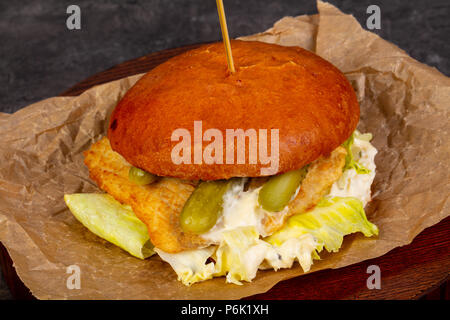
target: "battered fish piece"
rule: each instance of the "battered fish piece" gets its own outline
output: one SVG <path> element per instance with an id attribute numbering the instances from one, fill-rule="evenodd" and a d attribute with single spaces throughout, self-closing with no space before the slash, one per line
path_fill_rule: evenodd
<path id="1" fill-rule="evenodd" d="M 149 185 L 140 186 L 128 180 L 128 172 L 131 166 L 121 155 L 111 149 L 108 138 L 104 138 L 92 145 L 90 149 L 84 153 L 85 157 L 84 161 L 89 169 L 91 179 L 95 181 L 100 188 L 108 193 L 120 202 L 131 206 L 137 217 L 147 225 L 150 238 L 155 247 L 169 253 L 177 253 L 182 251 L 200 248 L 213 244 L 198 235 L 183 232 L 179 222 L 179 217 L 185 203 L 196 187 L 197 182 L 163 177 L 158 181 Z M 304 212 L 314 207 L 327 192 L 331 186 L 341 176 L 345 161 L 346 152 L 344 148 L 338 147 L 328 156 L 319 158 L 311 164 L 299 192 L 293 201 L 288 205 L 288 209 L 278 213 L 267 213 L 263 220 L 266 234 L 270 234 L 282 228 L 287 218 L 295 214 Z M 250 184 L 250 188 L 260 186 L 267 178 L 253 178 Z"/>
<path id="2" fill-rule="evenodd" d="M 128 172 L 131 165 L 119 154 L 112 150 L 108 139 L 104 137 L 93 145 L 84 154 L 84 161 L 89 170 L 90 178 L 96 182 L 99 187 L 120 202 L 131 206 L 137 217 L 147 225 L 150 238 L 155 247 L 169 253 L 173 253 L 203 247 L 209 245 L 206 241 L 197 235 L 184 233 L 181 229 L 179 222 L 179 215 L 184 205 L 196 186 L 196 182 L 188 181 L 172 178 L 162 178 L 157 182 L 142 187 L 128 180 Z"/>

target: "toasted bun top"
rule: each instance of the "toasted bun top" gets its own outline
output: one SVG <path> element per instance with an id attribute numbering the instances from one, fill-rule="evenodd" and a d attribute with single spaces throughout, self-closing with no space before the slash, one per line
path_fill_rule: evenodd
<path id="1" fill-rule="evenodd" d="M 237 164 L 236 157 L 233 164 L 226 164 L 226 129 L 255 129 L 267 129 L 267 151 L 270 156 L 271 129 L 279 129 L 279 160 L 277 173 L 298 169 L 320 157 L 329 153 L 345 141 L 355 129 L 359 119 L 359 106 L 353 89 L 343 74 L 331 64 L 313 53 L 297 47 L 287 47 L 259 42 L 248 42 L 235 40 L 231 42 L 236 71 L 233 75 L 228 72 L 224 47 L 222 43 L 208 44 L 175 57 L 153 69 L 141 78 L 126 94 L 116 107 L 111 117 L 108 133 L 112 148 L 133 165 L 160 176 L 168 176 L 194 180 L 212 180 L 243 176 L 254 177 L 263 175 L 260 168 L 268 168 L 270 164 L 261 164 L 259 155 L 256 163 L 249 163 L 247 138 L 245 164 Z M 212 128 L 220 130 L 223 136 L 223 164 L 207 164 L 202 159 L 202 164 L 194 164 L 194 121 L 202 121 L 202 132 Z M 171 141 L 172 133 L 179 128 L 188 129 L 191 139 L 191 164 L 175 164 L 171 156 L 172 150 L 182 140 Z M 209 141 L 204 140 L 202 145 L 203 151 L 215 138 Z M 233 148 L 239 147 L 236 140 Z"/>

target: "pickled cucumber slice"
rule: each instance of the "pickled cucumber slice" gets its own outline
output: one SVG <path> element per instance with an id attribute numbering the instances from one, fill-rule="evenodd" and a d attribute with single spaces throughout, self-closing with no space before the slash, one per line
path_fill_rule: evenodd
<path id="1" fill-rule="evenodd" d="M 151 183 L 155 181 L 157 178 L 156 176 L 136 167 L 131 167 L 129 170 L 129 180 L 139 185 L 146 185 Z"/>
<path id="2" fill-rule="evenodd" d="M 223 199 L 224 194 L 227 192 L 234 180 L 222 180 L 202 182 L 196 188 L 187 201 L 180 215 L 180 223 L 183 231 L 198 234 L 204 233 L 211 229 L 215 224 L 222 211 Z"/>
<path id="3" fill-rule="evenodd" d="M 282 211 L 292 198 L 302 181 L 305 177 L 308 169 L 305 167 L 299 170 L 296 170 L 273 176 L 264 184 L 259 193 L 258 200 L 259 204 L 266 210 L 272 212 Z"/>

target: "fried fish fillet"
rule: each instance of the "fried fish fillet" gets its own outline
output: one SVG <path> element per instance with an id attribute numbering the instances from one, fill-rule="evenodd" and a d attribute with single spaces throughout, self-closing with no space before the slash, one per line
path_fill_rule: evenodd
<path id="1" fill-rule="evenodd" d="M 183 232 L 179 222 L 179 216 L 184 205 L 196 186 L 197 182 L 182 180 L 174 178 L 161 178 L 158 182 L 144 186 L 137 185 L 128 179 L 128 172 L 131 165 L 119 154 L 112 150 L 108 138 L 104 138 L 92 145 L 90 149 L 84 153 L 85 157 L 85 163 L 89 169 L 91 179 L 95 181 L 100 188 L 108 193 L 120 202 L 131 206 L 137 217 L 147 225 L 150 238 L 153 244 L 158 248 L 169 253 L 174 253 L 204 247 L 212 244 L 200 236 Z M 295 198 L 289 205 L 288 209 L 278 213 L 267 213 L 263 220 L 263 224 L 266 230 L 266 234 L 270 234 L 281 228 L 288 217 L 294 214 L 305 212 L 316 205 L 327 192 L 331 186 L 341 175 L 345 160 L 346 150 L 339 146 L 328 156 L 319 158 L 311 164 L 299 192 Z M 249 188 L 254 188 L 264 182 L 266 178 L 253 178 Z"/>
<path id="2" fill-rule="evenodd" d="M 86 166 L 89 168 L 90 178 L 95 181 L 100 188 L 112 196 L 121 203 L 130 205 L 137 217 L 147 225 L 150 238 L 154 245 L 164 251 L 171 253 L 207 246 L 206 241 L 197 235 L 187 234 L 182 231 L 179 222 L 179 215 L 185 203 L 195 188 L 196 183 L 173 178 L 161 178 L 158 182 L 148 185 L 140 186 L 128 180 L 128 172 L 131 165 L 119 154 L 112 150 L 108 139 L 105 137 L 94 144 L 84 153 Z"/>

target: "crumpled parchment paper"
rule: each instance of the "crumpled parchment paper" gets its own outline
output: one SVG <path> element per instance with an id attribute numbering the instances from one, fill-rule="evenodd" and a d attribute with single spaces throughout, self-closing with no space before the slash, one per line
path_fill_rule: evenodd
<path id="1" fill-rule="evenodd" d="M 9 251 L 19 276 L 37 298 L 46 299 L 234 299 L 264 292 L 280 281 L 301 275 L 303 271 L 296 265 L 293 269 L 275 271 L 260 271 L 254 281 L 241 286 L 226 284 L 223 277 L 186 287 L 176 280 L 176 274 L 168 265 L 156 257 L 141 261 L 92 234 L 73 217 L 64 204 L 63 193 L 95 192 L 100 190 L 89 180 L 87 168 L 83 164 L 82 152 L 105 133 L 108 116 L 119 100 L 141 75 L 137 75 L 95 87 L 76 97 L 55 97 L 31 105 L 13 114 L 0 114 L 0 240 Z M 322 260 L 315 262 L 311 272 L 328 268 L 338 268 L 382 255 L 396 247 L 409 244 L 418 233 L 449 215 L 449 161 L 450 157 L 449 126 L 450 79 L 432 68 L 417 62 L 396 46 L 363 29 L 352 16 L 344 14 L 330 4 L 318 2 L 319 14 L 310 16 L 284 17 L 266 32 L 244 38 L 294 46 L 300 46 L 315 52 L 335 65 L 347 75 L 356 90 L 361 107 L 360 131 L 374 133 L 373 143 L 379 151 L 376 161 L 378 167 L 373 189 L 374 198 L 367 210 L 368 218 L 380 228 L 379 238 L 365 238 L 360 235 L 346 237 L 339 254 L 322 254 Z M 81 270 L 80 289 L 68 289 L 66 283 L 68 278 L 67 267 L 76 264 Z"/>

